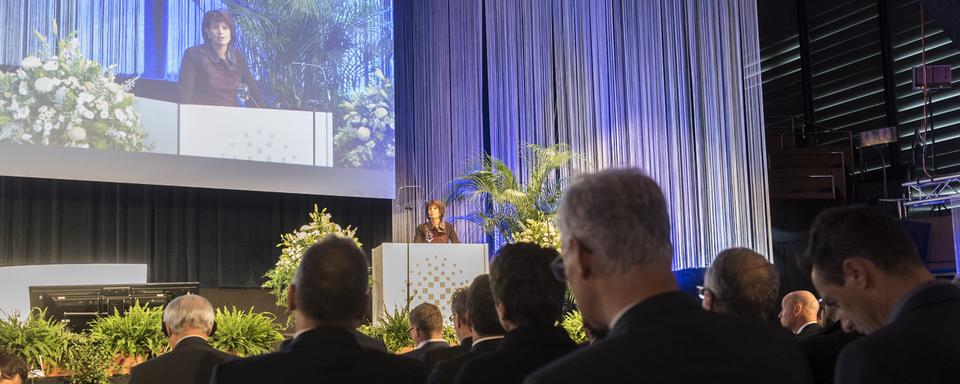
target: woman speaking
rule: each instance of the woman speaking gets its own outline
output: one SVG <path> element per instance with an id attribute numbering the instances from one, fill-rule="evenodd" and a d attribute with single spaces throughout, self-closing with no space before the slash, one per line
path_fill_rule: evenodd
<path id="1" fill-rule="evenodd" d="M 236 34 L 236 24 L 232 16 L 224 11 L 215 10 L 206 12 L 202 22 L 202 31 L 204 44 L 191 47 L 185 51 L 181 64 L 178 83 L 180 103 L 227 106 L 239 106 L 238 99 L 245 101 L 251 100 L 251 106 L 258 107 L 266 106 L 250 70 L 246 59 L 234 45 Z"/>
<path id="2" fill-rule="evenodd" d="M 460 243 L 459 239 L 452 223 L 444 222 L 443 218 L 445 210 L 444 204 L 438 200 L 433 200 L 426 203 L 426 210 L 428 221 L 417 226 L 414 242 L 419 243 Z"/>

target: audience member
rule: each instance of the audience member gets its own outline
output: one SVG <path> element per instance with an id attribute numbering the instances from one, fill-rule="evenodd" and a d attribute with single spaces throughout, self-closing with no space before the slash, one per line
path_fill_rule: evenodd
<path id="1" fill-rule="evenodd" d="M 819 323 L 822 329 L 818 332 L 800 340 L 802 346 L 807 356 L 814 384 L 830 384 L 834 383 L 835 366 L 840 353 L 845 346 L 863 335 L 857 331 L 844 332 L 841 322 L 836 317 L 837 312 L 835 306 L 820 306 L 820 319 Z"/>
<path id="2" fill-rule="evenodd" d="M 470 319 L 471 329 L 474 336 L 469 352 L 453 358 L 439 362 L 430 374 L 428 380 L 428 384 L 452 384 L 463 365 L 476 358 L 498 349 L 505 332 L 498 317 L 489 280 L 489 275 L 480 275 L 474 279 L 466 294 L 467 315 Z"/>
<path id="3" fill-rule="evenodd" d="M 785 328 L 802 338 L 808 337 L 822 330 L 818 322 L 819 305 L 816 297 L 809 291 L 801 290 L 791 292 L 784 296 L 781 302 L 781 310 L 779 316 L 780 324 Z"/>
<path id="4" fill-rule="evenodd" d="M 479 383 L 494 383 L 501 384 L 520 383 L 530 373 L 544 365 L 576 349 L 577 345 L 572 341 L 565 330 L 556 325 L 561 316 L 565 290 L 564 284 L 553 277 L 550 267 L 551 262 L 558 257 L 556 250 L 544 248 L 532 243 L 507 244 L 498 251 L 491 265 L 490 283 L 499 319 L 507 333 L 497 350 L 476 358 L 464 365 L 454 381 L 458 384 Z"/>
<path id="5" fill-rule="evenodd" d="M 442 314 L 439 308 L 435 305 L 428 303 L 422 303 L 414 308 L 410 313 L 409 318 L 410 325 L 409 329 L 410 335 L 415 345 L 414 350 L 405 353 L 404 356 L 420 360 L 426 351 L 436 350 L 450 348 L 450 346 L 442 336 L 443 328 L 443 323 Z"/>
<path id="6" fill-rule="evenodd" d="M 386 353 L 387 351 L 386 345 L 382 339 L 369 336 L 362 333 L 352 328 L 350 332 L 356 339 L 362 348 Z M 277 350 L 287 350 L 295 339 L 291 337 L 283 340 Z"/>
<path id="7" fill-rule="evenodd" d="M 730 248 L 719 253 L 705 273 L 702 306 L 708 311 L 761 320 L 767 320 L 775 312 L 779 287 L 778 274 L 775 267 L 761 255 L 749 248 Z"/>
<path id="8" fill-rule="evenodd" d="M 855 206 L 827 210 L 819 215 L 812 227 L 807 251 L 800 262 L 809 273 L 826 306 L 836 306 L 839 318 L 845 329 L 855 329 L 867 335 L 843 347 L 836 365 L 835 383 L 954 383 L 960 375 L 960 327 L 960 288 L 933 278 L 919 257 L 910 237 L 895 219 L 870 206 Z"/>
<path id="9" fill-rule="evenodd" d="M 467 315 L 467 296 L 465 287 L 455 290 L 451 298 L 451 321 L 459 343 L 459 345 L 449 348 L 436 349 L 424 352 L 420 360 L 424 365 L 428 373 L 432 371 L 438 361 L 449 359 L 466 353 L 471 349 L 473 333 L 470 322 Z"/>
<path id="10" fill-rule="evenodd" d="M 220 362 L 234 359 L 235 356 L 215 349 L 209 345 L 207 340 L 215 330 L 215 312 L 209 301 L 199 295 L 187 294 L 171 300 L 164 309 L 162 327 L 169 340 L 171 351 L 139 364 L 131 369 L 129 383 L 137 384 L 150 383 L 187 383 L 208 384 L 214 367 Z"/>
<path id="11" fill-rule="evenodd" d="M 330 235 L 324 238 L 305 251 L 287 295 L 287 304 L 294 317 L 296 336 L 288 348 L 278 352 L 221 363 L 215 370 L 211 383 L 293 383 L 316 382 L 349 383 L 421 383 L 426 379 L 421 363 L 409 359 L 363 348 L 352 333 L 369 306 L 368 279 L 368 266 L 365 255 L 352 240 Z"/>
<path id="12" fill-rule="evenodd" d="M 793 336 L 775 324 L 704 311 L 692 297 L 680 291 L 671 269 L 673 252 L 666 203 L 657 183 L 634 168 L 584 175 L 567 189 L 561 203 L 559 224 L 562 236 L 564 273 L 585 321 L 596 328 L 610 331 L 606 338 L 556 361 L 529 376 L 527 383 L 808 383 L 810 379 L 801 349 Z"/>
<path id="13" fill-rule="evenodd" d="M 28 374 L 28 370 L 25 361 L 19 356 L 13 352 L 5 349 L 0 348 L 0 384 L 19 384 L 27 382 Z"/>

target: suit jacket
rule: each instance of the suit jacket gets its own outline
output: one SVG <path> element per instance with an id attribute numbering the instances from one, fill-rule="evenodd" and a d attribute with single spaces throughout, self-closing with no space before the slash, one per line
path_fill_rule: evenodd
<path id="1" fill-rule="evenodd" d="M 847 333 L 843 331 L 841 323 L 838 321 L 823 329 L 819 332 L 808 337 L 800 340 L 800 342 L 806 354 L 808 364 L 810 368 L 814 384 L 832 384 L 834 381 L 835 368 L 838 357 L 841 351 L 845 346 L 863 335 L 857 332 Z"/>
<path id="2" fill-rule="evenodd" d="M 457 375 L 454 382 L 458 384 L 485 383 L 507 384 L 514 383 L 520 384 L 528 374 L 541 367 L 577 349 L 577 344 L 571 340 L 564 329 L 554 326 L 530 326 L 517 328 L 508 332 L 502 340 L 497 350 L 475 358 L 465 364 Z"/>
<path id="3" fill-rule="evenodd" d="M 428 221 L 428 223 L 423 223 L 417 226 L 414 241 L 416 243 L 426 243 L 426 235 L 431 229 L 431 225 Z M 456 232 L 453 224 L 449 222 L 443 222 L 444 227 L 444 231 L 446 234 L 450 243 L 461 243 Z"/>
<path id="4" fill-rule="evenodd" d="M 387 351 L 385 344 L 382 339 L 371 337 L 355 330 L 349 330 L 355 337 L 358 343 L 362 348 L 386 353 Z M 287 350 L 292 343 L 293 338 L 287 338 L 282 341 L 278 349 L 279 350 Z"/>
<path id="5" fill-rule="evenodd" d="M 837 364 L 835 383 L 923 383 L 927 384 L 956 383 L 960 378 L 960 326 L 960 288 L 945 282 L 925 286 L 907 300 L 889 324 L 847 345 L 840 354 Z"/>
<path id="6" fill-rule="evenodd" d="M 347 329 L 335 327 L 319 327 L 303 333 L 296 337 L 286 350 L 235 360 L 220 364 L 214 371 L 210 384 L 259 383 L 302 383 L 313 382 L 336 383 L 424 383 L 425 377 L 422 366 L 417 361 L 361 347 L 355 336 Z"/>
<path id="7" fill-rule="evenodd" d="M 710 383 L 762 383 L 805 384 L 811 381 L 801 349 L 793 334 L 776 324 L 704 311 L 696 301 L 687 294 L 677 291 L 662 294 L 649 298 L 629 309 L 617 322 L 606 338 L 550 364 L 529 376 L 526 383 Z"/>
<path id="8" fill-rule="evenodd" d="M 446 360 L 438 362 L 434 368 L 429 374 L 427 384 L 452 384 L 463 365 L 478 357 L 494 351 L 498 349 L 501 343 L 501 339 L 484 340 L 478 344 L 472 345 L 469 351 L 462 355 Z"/>
<path id="9" fill-rule="evenodd" d="M 413 359 L 420 360 L 426 352 L 435 350 L 446 349 L 450 348 L 449 342 L 441 341 L 435 341 L 433 342 L 429 342 L 425 344 L 421 347 L 405 353 L 402 356 L 408 357 Z"/>
<path id="10" fill-rule="evenodd" d="M 804 339 L 813 335 L 820 332 L 823 329 L 818 324 L 814 323 L 806 326 L 801 329 L 799 333 L 797 333 L 797 338 Z"/>
<path id="11" fill-rule="evenodd" d="M 426 351 L 421 355 L 420 360 L 423 364 L 428 375 L 433 369 L 438 362 L 462 355 L 470 351 L 472 344 L 472 338 L 468 337 L 461 341 L 459 345 L 446 348 L 437 349 Z"/>
<path id="12" fill-rule="evenodd" d="M 204 339 L 197 337 L 189 337 L 179 341 L 173 350 L 149 360 L 131 368 L 129 383 L 139 384 L 162 383 L 208 383 L 215 366 L 220 362 L 236 358 L 236 356 L 214 349 Z"/>

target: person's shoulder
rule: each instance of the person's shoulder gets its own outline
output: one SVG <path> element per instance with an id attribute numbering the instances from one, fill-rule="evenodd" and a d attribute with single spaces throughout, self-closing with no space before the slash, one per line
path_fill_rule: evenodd
<path id="1" fill-rule="evenodd" d="M 374 350 L 364 350 L 362 355 L 364 360 L 364 366 L 371 370 L 377 371 L 392 378 L 396 382 L 424 382 L 426 379 L 426 373 L 422 364 L 419 360 Z"/>

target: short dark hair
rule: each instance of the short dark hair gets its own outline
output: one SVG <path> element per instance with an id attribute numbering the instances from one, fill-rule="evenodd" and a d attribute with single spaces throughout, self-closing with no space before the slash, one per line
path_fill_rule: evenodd
<path id="1" fill-rule="evenodd" d="M 368 288 L 368 264 L 364 253 L 353 240 L 333 235 L 328 235 L 309 248 L 302 257 L 294 281 L 296 285 L 295 300 L 301 311 L 312 319 L 319 322 L 358 321 L 366 312 L 366 296 Z"/>
<path id="2" fill-rule="evenodd" d="M 409 318 L 411 326 L 416 328 L 422 332 L 430 334 L 442 331 L 443 327 L 443 319 L 441 311 L 436 305 L 429 303 L 423 303 L 416 306 L 410 313 Z"/>
<path id="3" fill-rule="evenodd" d="M 843 285 L 842 264 L 845 259 L 852 257 L 860 257 L 871 261 L 882 271 L 889 273 L 896 273 L 915 267 L 923 267 L 922 262 L 910 237 L 897 220 L 875 208 L 865 205 L 852 206 L 828 209 L 818 215 L 811 228 L 807 251 L 798 259 L 802 269 L 809 274 L 815 268 L 825 281 L 838 285 Z"/>
<path id="4" fill-rule="evenodd" d="M 233 44 L 237 38 L 237 31 L 235 19 L 227 11 L 221 10 L 212 10 L 205 13 L 202 22 L 202 29 L 201 33 L 204 43 L 209 43 L 209 38 L 207 35 L 207 29 L 213 25 L 221 22 L 226 24 L 230 30 L 230 40 L 229 44 Z"/>
<path id="5" fill-rule="evenodd" d="M 494 299 L 504 307 L 502 318 L 517 326 L 536 325 L 553 325 L 561 316 L 565 290 L 565 285 L 556 279 L 550 269 L 550 264 L 559 255 L 555 249 L 542 247 L 532 243 L 507 244 L 498 251 L 491 265 L 490 282 Z"/>
<path id="6" fill-rule="evenodd" d="M 18 376 L 24 384 L 27 382 L 28 372 L 25 361 L 19 356 L 11 351 L 4 348 L 0 348 L 0 380 L 7 379 L 11 380 Z"/>
<path id="7" fill-rule="evenodd" d="M 716 257 L 707 272 L 710 276 L 713 286 L 708 287 L 713 292 L 715 309 L 718 312 L 750 318 L 765 320 L 775 311 L 778 305 L 779 283 L 778 273 L 775 266 L 758 253 L 748 248 L 731 248 L 723 251 Z"/>
<path id="8" fill-rule="evenodd" d="M 490 285 L 490 277 L 487 273 L 476 277 L 467 290 L 467 311 L 473 330 L 478 334 L 487 336 L 492 335 L 503 335 L 505 332 L 499 320 L 497 313 L 492 291 Z"/>
<path id="9" fill-rule="evenodd" d="M 461 322 L 465 322 L 469 324 L 467 313 L 467 299 L 466 288 L 459 288 L 454 291 L 451 297 L 451 311 L 459 318 Z"/>

